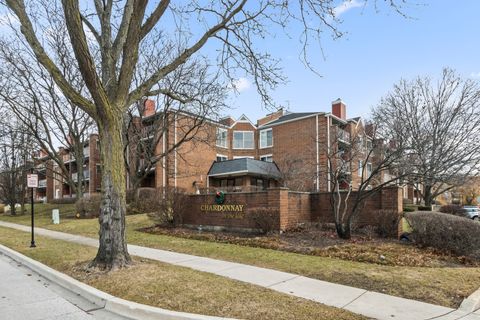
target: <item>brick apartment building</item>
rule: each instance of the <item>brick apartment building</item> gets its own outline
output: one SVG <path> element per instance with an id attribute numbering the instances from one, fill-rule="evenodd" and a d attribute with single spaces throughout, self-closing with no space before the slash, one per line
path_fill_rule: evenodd
<path id="1" fill-rule="evenodd" d="M 80 168 L 72 151 L 66 148 L 61 147 L 58 151 L 73 181 L 76 183 L 81 169 L 83 173 L 83 192 L 87 195 L 93 193 L 100 192 L 101 188 L 101 172 L 99 148 L 98 138 L 98 134 L 91 134 L 83 144 L 83 164 Z M 57 163 L 50 159 L 45 151 L 41 150 L 37 154 L 35 169 L 39 176 L 39 186 L 36 190 L 35 197 L 37 200 L 50 201 L 53 199 L 70 198 L 75 198 L 76 194 L 66 182 L 66 179 L 62 177 L 61 171 Z"/>
<path id="2" fill-rule="evenodd" d="M 306 112 L 298 113 L 281 110 L 267 115 L 254 123 L 245 115 L 236 120 L 228 116 L 218 121 L 209 120 L 202 124 L 202 129 L 195 133 L 201 138 L 185 142 L 177 148 L 171 148 L 185 133 L 185 127 L 189 127 L 189 116 L 172 116 L 166 133 L 157 141 L 156 154 L 169 154 L 157 163 L 149 175 L 142 183 L 142 187 L 172 187 L 181 188 L 192 193 L 201 193 L 205 189 L 219 188 L 229 191 L 246 191 L 262 189 L 274 186 L 286 186 L 292 190 L 307 191 L 329 191 L 330 185 L 327 174 L 329 165 L 327 157 L 332 148 L 340 148 L 349 143 L 351 135 L 363 135 L 367 139 L 361 118 L 346 118 L 346 104 L 340 98 L 332 103 L 331 112 Z M 156 116 L 151 102 L 144 110 L 143 122 L 148 126 L 152 126 L 150 119 Z M 358 184 L 359 178 L 355 165 L 351 175 L 354 189 Z M 258 161 L 274 164 L 262 166 Z M 226 161 L 230 164 L 220 164 Z"/>
<path id="3" fill-rule="evenodd" d="M 203 121 L 200 129 L 189 132 L 194 117 L 188 114 L 174 113 L 163 118 L 168 120 L 168 125 L 161 128 L 166 131 L 152 146 L 155 155 L 166 154 L 149 171 L 140 186 L 159 188 L 180 188 L 190 193 L 202 193 L 218 189 L 226 191 L 253 191 L 266 189 L 270 187 L 287 187 L 291 190 L 314 192 L 330 192 L 328 155 L 333 149 L 348 145 L 352 135 L 363 136 L 367 144 L 368 138 L 361 118 L 346 118 L 346 104 L 340 99 L 333 101 L 330 112 L 306 112 L 298 113 L 281 110 L 269 114 L 253 123 L 245 114 L 236 120 L 231 117 L 222 118 L 218 121 L 210 120 Z M 99 151 L 98 135 L 92 134 L 84 144 L 84 165 L 79 169 L 70 149 L 60 149 L 59 151 L 74 181 L 79 171 L 83 170 L 85 181 L 84 194 L 99 192 L 101 187 L 101 171 Z M 61 177 L 58 166 L 42 154 L 38 162 L 38 169 L 40 176 L 40 185 L 37 191 L 37 198 L 48 200 L 76 196 Z M 155 103 L 151 100 L 146 100 L 141 111 L 144 115 L 136 122 L 141 128 L 141 140 L 148 140 L 160 129 L 155 120 L 158 115 L 155 111 Z M 353 189 L 357 188 L 362 174 L 368 174 L 370 163 L 364 164 L 360 162 L 352 164 L 349 174 Z M 133 163 L 138 156 L 140 162 L 144 161 L 142 154 L 134 153 L 137 143 L 132 143 L 128 162 Z M 194 139 L 186 141 L 175 147 L 188 134 L 195 135 Z M 127 188 L 133 186 L 127 173 Z M 366 171 L 358 170 L 365 165 Z"/>

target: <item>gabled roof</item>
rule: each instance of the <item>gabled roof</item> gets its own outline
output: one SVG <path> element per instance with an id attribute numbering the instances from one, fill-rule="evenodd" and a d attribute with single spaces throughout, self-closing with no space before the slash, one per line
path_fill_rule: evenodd
<path id="1" fill-rule="evenodd" d="M 280 179 L 281 175 L 280 171 L 277 166 L 274 162 L 267 162 L 253 159 L 249 158 L 242 158 L 238 159 L 216 162 L 213 163 L 208 173 L 208 176 L 215 176 L 219 177 L 223 176 L 244 175 L 253 175 L 272 178 L 276 179 Z"/>
<path id="2" fill-rule="evenodd" d="M 238 123 L 249 123 L 252 127 L 257 128 L 255 124 L 252 123 L 248 117 L 244 114 L 243 114 L 229 127 L 232 128 Z"/>
<path id="3" fill-rule="evenodd" d="M 275 125 L 286 122 L 298 120 L 309 117 L 319 114 L 325 114 L 322 112 L 303 112 L 299 113 L 290 113 L 286 114 L 275 120 L 267 123 L 261 126 L 261 128 L 266 127 L 274 126 Z"/>

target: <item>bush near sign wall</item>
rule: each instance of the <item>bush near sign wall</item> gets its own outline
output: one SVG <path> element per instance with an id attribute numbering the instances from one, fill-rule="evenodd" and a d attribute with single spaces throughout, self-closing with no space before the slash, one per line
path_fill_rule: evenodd
<path id="1" fill-rule="evenodd" d="M 412 229 L 410 236 L 412 240 L 421 245 L 436 248 L 442 250 L 447 250 L 459 255 L 467 256 L 476 259 L 480 259 L 480 227 L 480 223 L 469 219 L 448 214 L 436 212 L 414 212 L 410 213 L 405 213 L 405 217 L 409 223 Z"/>
<path id="2" fill-rule="evenodd" d="M 53 199 L 49 201 L 49 203 L 54 204 L 72 204 L 76 203 L 77 199 L 75 198 L 60 198 L 58 199 Z"/>
<path id="3" fill-rule="evenodd" d="M 88 196 L 86 196 L 78 200 L 75 204 L 76 212 L 80 218 L 90 218 L 99 217 L 100 213 L 101 203 L 101 194 L 91 194 Z"/>
<path id="4" fill-rule="evenodd" d="M 154 210 L 148 213 L 148 216 L 158 225 L 170 227 L 175 227 L 179 226 L 183 223 L 183 219 L 187 206 L 188 199 L 186 194 L 183 190 L 179 189 L 169 188 L 171 189 L 162 190 L 162 193 L 157 194 L 157 198 L 155 201 L 155 206 Z"/>
<path id="5" fill-rule="evenodd" d="M 278 229 L 278 209 L 265 207 L 261 207 L 259 208 L 255 208 L 250 210 L 251 215 L 253 220 L 254 220 L 257 227 L 263 234 L 266 234 L 273 231 Z"/>
<path id="6" fill-rule="evenodd" d="M 393 238 L 397 236 L 398 230 L 398 224 L 400 220 L 400 215 L 394 210 L 388 210 L 382 209 L 384 210 L 377 210 L 375 213 L 376 219 L 374 227 L 376 234 L 382 237 L 388 238 L 389 237 Z"/>

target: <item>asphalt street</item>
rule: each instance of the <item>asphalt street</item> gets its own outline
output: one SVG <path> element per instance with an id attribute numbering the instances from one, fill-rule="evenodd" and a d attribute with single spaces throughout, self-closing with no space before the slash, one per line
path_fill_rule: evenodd
<path id="1" fill-rule="evenodd" d="M 119 317 L 104 310 L 54 284 L 4 255 L 0 253 L 0 320 L 88 320 L 128 320 L 125 318 Z"/>

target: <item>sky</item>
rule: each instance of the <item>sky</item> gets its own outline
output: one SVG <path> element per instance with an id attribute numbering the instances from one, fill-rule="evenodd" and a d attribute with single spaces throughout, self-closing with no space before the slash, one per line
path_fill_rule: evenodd
<path id="1" fill-rule="evenodd" d="M 334 40 L 327 32 L 323 35 L 321 47 L 312 47 L 309 51 L 310 61 L 315 67 L 319 75 L 306 68 L 300 58 L 301 45 L 297 36 L 288 37 L 281 33 L 270 39 L 258 44 L 260 49 L 266 50 L 281 61 L 288 83 L 277 88 L 272 94 L 276 104 L 284 106 L 292 112 L 331 111 L 331 101 L 341 98 L 347 104 L 347 116 L 368 118 L 371 108 L 378 104 L 382 96 L 386 95 L 400 79 L 412 79 L 418 76 L 439 77 L 443 67 L 454 68 L 462 77 L 480 80 L 480 20 L 478 15 L 480 11 L 480 0 L 409 0 L 403 10 L 407 17 L 400 15 L 386 5 L 384 0 L 376 0 L 380 5 L 375 9 L 373 0 L 369 0 L 365 5 L 365 0 L 337 0 L 336 14 L 343 21 L 339 28 L 346 33 L 342 38 Z M 235 85 L 240 93 L 230 95 L 229 104 L 232 108 L 223 112 L 237 118 L 244 114 L 253 122 L 274 110 L 264 109 L 250 77 L 239 77 Z M 2 27 L 2 20 L 6 17 L 5 12 L 0 12 L 0 33 L 6 32 Z M 288 30 L 293 34 L 298 34 L 298 30 Z M 214 45 L 205 52 L 217 49 Z"/>
<path id="2" fill-rule="evenodd" d="M 300 47 L 297 39 L 272 39 L 269 43 L 269 49 L 273 55 L 282 59 L 282 64 L 289 81 L 286 85 L 279 87 L 273 94 L 276 103 L 286 106 L 291 112 L 330 111 L 332 101 L 340 97 L 347 105 L 347 117 L 361 116 L 367 119 L 372 107 L 401 79 L 412 79 L 418 76 L 439 77 L 443 67 L 454 68 L 463 78 L 473 78 L 480 81 L 480 18 L 480 0 L 409 0 L 411 4 L 405 10 L 407 18 L 383 7 L 377 13 L 371 2 L 364 6 L 362 0 L 347 1 L 338 12 L 343 22 L 339 29 L 348 33 L 343 37 L 334 41 L 327 34 L 322 41 L 323 56 L 321 50 L 310 51 L 311 59 L 321 76 L 307 69 L 299 59 Z M 261 106 L 260 100 L 250 79 L 240 78 L 237 84 L 240 94 L 231 96 L 231 103 L 235 108 L 226 112 L 236 118 L 244 113 L 253 121 L 270 112 Z"/>

